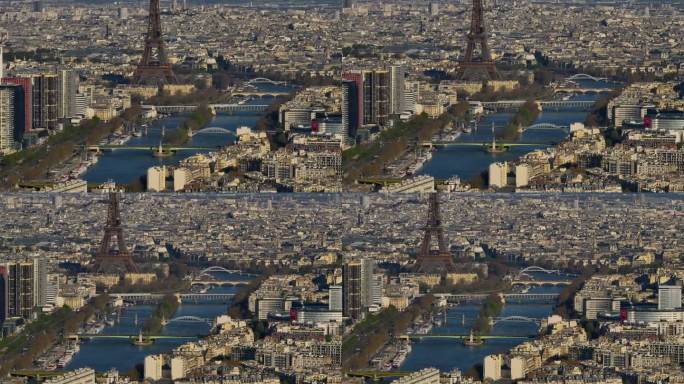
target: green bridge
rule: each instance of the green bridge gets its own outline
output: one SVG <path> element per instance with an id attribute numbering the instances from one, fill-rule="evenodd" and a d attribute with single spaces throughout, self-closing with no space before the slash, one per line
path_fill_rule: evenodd
<path id="1" fill-rule="evenodd" d="M 471 335 L 461 334 L 453 334 L 446 333 L 442 334 L 413 334 L 406 336 L 410 339 L 418 340 L 421 339 L 468 339 Z M 478 339 L 487 340 L 510 339 L 533 339 L 537 336 L 501 335 L 487 335 L 485 336 L 477 336 Z"/>
<path id="2" fill-rule="evenodd" d="M 125 150 L 136 150 L 153 151 L 157 151 L 159 147 L 153 146 L 146 146 L 108 145 L 91 145 L 86 148 L 90 151 L 102 151 Z M 170 151 L 199 150 L 204 150 L 208 151 L 215 150 L 219 147 L 199 147 L 195 146 L 181 147 L 170 147 L 162 146 L 162 150 Z"/>
<path id="3" fill-rule="evenodd" d="M 123 339 L 128 340 L 137 338 L 140 335 L 104 335 L 94 334 L 96 335 L 88 334 L 78 334 L 74 335 L 82 339 Z M 148 336 L 142 335 L 146 339 L 156 340 L 173 339 L 195 339 L 200 336 L 176 336 L 162 335 Z"/>
<path id="4" fill-rule="evenodd" d="M 453 147 L 481 147 L 493 144 L 490 142 L 465 142 L 443 141 L 434 141 L 423 144 L 426 145 L 430 145 L 436 147 Z M 522 143 L 518 142 L 512 143 L 505 143 L 497 142 L 497 147 L 501 146 L 506 147 L 526 147 L 533 146 L 548 147 L 552 144 L 534 143 Z"/>

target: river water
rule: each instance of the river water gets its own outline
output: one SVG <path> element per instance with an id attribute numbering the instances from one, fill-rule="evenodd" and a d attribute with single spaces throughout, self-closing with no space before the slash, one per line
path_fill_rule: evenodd
<path id="1" fill-rule="evenodd" d="M 431 160 L 425 163 L 419 174 L 432 176 L 438 179 L 446 179 L 456 176 L 464 180 L 468 180 L 488 169 L 491 163 L 515 160 L 530 152 L 556 144 L 568 136 L 565 131 L 559 130 L 530 130 L 524 132 L 516 142 L 521 143 L 530 143 L 531 145 L 512 147 L 506 152 L 497 154 L 487 153 L 479 146 L 448 146 L 439 148 L 434 152 Z M 499 112 L 486 115 L 481 120 L 476 130 L 468 134 L 462 134 L 456 142 L 492 142 L 492 122 L 495 126 L 495 132 L 500 133 L 515 114 L 508 112 Z M 533 124 L 548 123 L 566 127 L 575 122 L 584 122 L 588 112 L 568 109 L 559 111 L 543 111 Z M 620 85 L 615 83 L 600 81 L 582 80 L 577 82 L 583 87 L 604 88 L 608 91 Z M 585 100 L 594 101 L 599 99 L 603 94 L 579 94 L 571 96 L 571 100 Z"/>
<path id="2" fill-rule="evenodd" d="M 81 343 L 79 351 L 64 369 L 71 370 L 83 367 L 90 367 L 101 373 L 114 368 L 123 373 L 129 371 L 138 364 L 142 364 L 146 356 L 167 352 L 183 344 L 209 334 L 210 328 L 209 323 L 193 322 L 172 322 L 163 327 L 162 336 L 179 336 L 179 338 L 159 339 L 149 346 L 135 346 L 126 339 L 101 339 L 95 338 Z M 128 306 L 122 311 L 119 322 L 105 328 L 99 335 L 137 335 L 143 327 L 146 319 L 150 317 L 156 306 L 139 304 Z M 184 316 L 193 316 L 205 319 L 214 319 L 218 316 L 227 313 L 228 305 L 223 303 L 207 303 L 203 304 L 187 303 L 181 303 L 173 318 Z M 210 289 L 210 293 L 235 293 L 240 287 L 221 287 Z M 244 276 L 218 273 L 213 275 L 220 279 L 232 280 L 237 279 L 248 279 Z"/>
<path id="3" fill-rule="evenodd" d="M 479 346 L 465 346 L 462 340 L 456 339 L 431 339 L 427 338 L 412 342 L 412 351 L 398 370 L 403 371 L 413 371 L 434 366 L 444 372 L 459 369 L 464 373 L 476 364 L 481 364 L 487 355 L 505 352 L 528 340 L 524 337 L 536 336 L 538 332 L 538 324 L 531 322 L 513 322 L 503 321 L 495 324 L 490 331 L 491 336 L 512 336 L 511 338 L 491 339 Z M 431 333 L 436 334 L 469 334 L 474 322 L 478 315 L 481 308 L 481 304 L 471 303 L 466 303 L 449 308 L 447 315 L 447 323 L 440 326 L 434 326 Z M 554 305 L 549 303 L 506 303 L 498 317 L 520 316 L 537 319 L 544 319 L 552 314 Z M 551 280 L 560 280 L 571 281 L 573 277 L 569 275 L 548 274 L 541 272 L 527 273 L 533 279 L 538 281 Z M 566 286 L 543 286 L 530 288 L 528 293 L 560 293 Z"/>
<path id="4" fill-rule="evenodd" d="M 403 371 L 413 371 L 434 366 L 444 372 L 459 369 L 464 373 L 476 364 L 481 364 L 485 356 L 492 354 L 505 352 L 528 340 L 519 337 L 536 336 L 538 331 L 538 326 L 532 322 L 500 322 L 493 325 L 490 335 L 495 336 L 514 336 L 510 338 L 492 339 L 486 340 L 484 344 L 479 346 L 465 346 L 462 340 L 456 339 L 424 339 L 412 342 L 412 351 L 398 370 Z M 468 334 L 481 308 L 481 304 L 460 304 L 448 309 L 446 325 L 432 327 L 432 334 Z M 542 319 L 552 314 L 553 304 L 543 303 L 535 303 L 523 304 L 512 303 L 505 304 L 499 317 L 519 316 Z M 559 292 L 564 287 L 545 287 L 532 290 L 529 292 L 544 293 L 550 293 Z"/>
<path id="5" fill-rule="evenodd" d="M 89 168 L 82 177 L 86 182 L 99 183 L 113 181 L 118 184 L 128 184 L 146 175 L 147 169 L 156 165 L 176 165 L 182 160 L 198 153 L 208 153 L 219 147 L 233 144 L 235 140 L 234 133 L 238 127 L 246 126 L 253 128 L 262 116 L 262 113 L 253 113 L 240 112 L 230 114 L 220 113 L 206 126 L 224 128 L 232 132 L 230 134 L 222 133 L 206 133 L 194 135 L 183 147 L 203 147 L 212 149 L 192 149 L 180 150 L 171 156 L 163 158 L 154 157 L 150 151 L 131 149 L 119 149 L 102 153 L 97 163 Z M 177 129 L 186 117 L 186 114 L 177 114 L 154 121 L 149 125 L 146 136 L 132 138 L 124 145 L 152 147 L 158 146 L 161 140 L 162 130 L 167 134 Z M 293 87 L 285 85 L 257 84 L 256 89 L 263 91 L 281 92 L 294 90 Z M 278 101 L 278 98 L 264 97 L 248 100 L 244 104 L 258 105 L 262 104 L 271 105 Z"/>

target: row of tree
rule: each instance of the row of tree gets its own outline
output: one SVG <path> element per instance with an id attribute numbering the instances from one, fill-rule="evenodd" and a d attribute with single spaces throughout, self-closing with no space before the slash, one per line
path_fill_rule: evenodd
<path id="1" fill-rule="evenodd" d="M 12 188 L 19 183 L 42 179 L 44 179 L 52 168 L 71 158 L 80 151 L 82 146 L 97 144 L 104 138 L 123 126 L 124 122 L 134 123 L 139 121 L 141 114 L 140 106 L 133 106 L 118 117 L 106 122 L 96 118 L 84 120 L 77 126 L 68 125 L 62 131 L 50 136 L 44 144 L 5 156 L 0 161 L 0 188 L 7 189 Z"/>
<path id="2" fill-rule="evenodd" d="M 164 326 L 163 321 L 166 320 L 171 319 L 180 305 L 178 298 L 172 294 L 168 294 L 158 303 L 152 315 L 147 320 L 144 327 L 144 332 L 150 335 L 160 334 Z"/>
<path id="3" fill-rule="evenodd" d="M 501 133 L 497 134 L 498 138 L 506 140 L 517 140 L 520 136 L 520 128 L 531 125 L 538 117 L 540 113 L 540 109 L 536 102 L 530 100 L 523 104 L 509 122 Z"/>
<path id="4" fill-rule="evenodd" d="M 482 306 L 477 318 L 475 321 L 472 329 L 474 333 L 481 336 L 487 334 L 491 329 L 491 319 L 499 315 L 503 307 L 503 302 L 501 294 L 490 294 L 486 299 Z"/>
<path id="5" fill-rule="evenodd" d="M 406 333 L 407 329 L 421 316 L 428 315 L 433 311 L 434 297 L 430 295 L 424 295 L 416 300 L 402 312 L 393 307 L 388 308 L 377 314 L 370 315 L 355 326 L 353 330 L 345 339 L 343 343 L 343 369 L 354 370 L 367 367 L 368 363 L 377 352 L 381 348 L 394 338 Z"/>
<path id="6" fill-rule="evenodd" d="M 0 345 L 0 378 L 15 370 L 30 369 L 34 360 L 45 352 L 56 343 L 62 341 L 67 336 L 77 332 L 82 325 L 97 313 L 104 311 L 109 300 L 108 295 L 101 295 L 96 297 L 80 309 L 75 311 L 68 307 L 64 307 L 51 314 L 43 314 L 36 320 L 26 325 L 23 331 L 16 335 L 11 336 L 3 340 Z"/>
<path id="7" fill-rule="evenodd" d="M 196 110 L 189 114 L 187 118 L 180 124 L 178 128 L 170 132 L 164 139 L 164 144 L 173 146 L 185 144 L 190 138 L 190 132 L 194 132 L 204 127 L 212 120 L 213 115 L 207 103 L 203 103 Z"/>
<path id="8" fill-rule="evenodd" d="M 228 315 L 236 319 L 250 319 L 253 315 L 249 310 L 249 296 L 257 290 L 268 277 L 268 274 L 263 274 L 252 280 L 245 286 L 238 290 L 233 298 L 228 310 Z"/>
<path id="9" fill-rule="evenodd" d="M 383 169 L 402 155 L 413 148 L 421 142 L 428 140 L 458 116 L 453 113 L 463 111 L 463 106 L 459 105 L 436 119 L 432 119 L 426 114 L 419 115 L 406 122 L 398 122 L 392 127 L 382 131 L 377 139 L 372 142 L 361 144 L 349 149 L 343 153 L 343 162 L 345 173 L 345 180 L 349 183 L 363 177 L 381 174 Z M 466 108 L 464 114 L 468 112 Z"/>

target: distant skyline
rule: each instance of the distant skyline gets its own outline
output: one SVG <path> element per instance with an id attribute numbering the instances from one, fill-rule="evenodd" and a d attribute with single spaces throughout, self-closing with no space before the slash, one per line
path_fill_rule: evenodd
<path id="1" fill-rule="evenodd" d="M 285 5 L 289 4 L 298 5 L 314 4 L 323 5 L 329 5 L 342 4 L 343 0 L 189 0 L 188 3 L 193 4 L 247 4 L 252 3 L 256 5 Z M 617 0 L 613 1 L 605 0 L 566 0 L 559 3 L 565 3 L 586 4 L 590 3 L 603 4 L 613 4 L 620 3 L 631 4 L 660 5 L 667 4 L 683 6 L 684 0 Z M 146 0 L 124 0 L 113 2 L 105 0 L 42 0 L 44 4 L 62 4 L 67 3 L 98 4 L 105 3 L 114 5 L 117 4 L 143 4 L 147 2 Z M 448 3 L 452 1 L 440 0 L 420 0 L 419 3 L 427 3 L 433 2 L 442 3 Z M 170 4 L 173 0 L 162 0 L 161 5 Z M 406 1 L 398 0 L 386 0 L 385 2 L 393 2 L 402 3 Z M 0 4 L 9 3 L 11 0 L 0 0 Z M 496 0 L 501 3 L 509 2 L 513 0 Z M 460 0 L 460 3 L 469 3 L 469 0 Z M 27 0 L 26 2 L 30 3 L 35 0 Z M 530 2 L 543 2 L 533 0 Z"/>

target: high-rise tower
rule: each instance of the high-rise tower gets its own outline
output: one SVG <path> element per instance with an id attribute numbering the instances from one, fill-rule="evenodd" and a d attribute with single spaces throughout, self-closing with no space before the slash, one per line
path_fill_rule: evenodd
<path id="1" fill-rule="evenodd" d="M 417 259 L 416 268 L 418 272 L 432 273 L 449 272 L 454 271 L 455 267 L 452 257 L 448 249 L 441 224 L 441 220 L 439 206 L 439 198 L 437 193 L 431 193 L 429 196 L 429 205 L 427 221 L 426 225 L 424 229 L 424 234 Z M 431 250 L 431 239 L 437 238 L 438 250 Z"/>
<path id="2" fill-rule="evenodd" d="M 58 118 L 63 119 L 68 119 L 76 115 L 76 101 L 79 78 L 75 71 L 63 69 L 59 71 L 58 78 L 57 100 L 58 104 L 57 108 Z"/>
<path id="3" fill-rule="evenodd" d="M 47 129 L 54 132 L 58 127 L 58 75 L 54 73 L 43 73 L 32 76 L 32 94 L 31 98 L 32 102 L 32 127 Z"/>
<path id="4" fill-rule="evenodd" d="M 389 123 L 390 107 L 390 72 L 386 70 L 376 70 L 372 71 L 363 71 L 363 110 L 364 124 L 374 124 L 385 127 Z"/>
<path id="5" fill-rule="evenodd" d="M 34 265 L 33 261 L 27 260 L 19 260 L 6 263 L 0 266 L 0 272 L 3 276 L 4 284 L 4 288 L 3 297 L 0 301 L 3 308 L 0 308 L 0 312 L 5 312 L 6 317 L 20 317 L 26 319 L 31 319 L 35 307 L 34 282 Z"/>
<path id="6" fill-rule="evenodd" d="M 355 81 L 347 80 L 343 80 L 342 83 L 343 98 L 342 105 L 342 122 L 344 131 L 347 137 L 356 138 L 357 133 L 359 126 L 359 113 L 360 109 L 359 98 L 360 89 Z"/>
<path id="7" fill-rule="evenodd" d="M 120 203 L 120 196 L 118 192 L 110 192 L 108 206 L 107 219 L 104 230 L 104 236 L 100 247 L 95 257 L 94 270 L 99 271 L 115 270 L 118 271 L 125 270 L 129 272 L 137 272 L 137 268 L 133 261 L 131 254 L 128 252 L 123 235 L 123 229 L 121 223 L 119 201 Z M 113 236 L 117 238 L 118 249 L 112 249 L 112 245 Z"/>
<path id="8" fill-rule="evenodd" d="M 343 312 L 344 316 L 351 318 L 355 320 L 360 319 L 362 315 L 363 305 L 363 265 L 361 261 L 357 260 L 351 260 L 343 266 L 343 298 Z"/>
<path id="9" fill-rule="evenodd" d="M 159 0 L 150 0 L 149 13 L 149 21 L 147 35 L 145 41 L 145 48 L 143 57 L 136 70 L 134 75 L 133 82 L 137 84 L 160 85 L 176 83 L 176 77 L 168 61 L 165 50 L 165 45 L 162 34 Z"/>
<path id="10" fill-rule="evenodd" d="M 484 20 L 482 0 L 473 0 L 473 6 L 471 18 L 471 27 L 467 37 L 467 46 L 465 56 L 459 65 L 459 77 L 462 79 L 471 79 L 475 80 L 490 79 L 494 79 L 498 77 L 495 65 L 490 52 L 487 41 L 487 32 Z M 475 50 L 478 45 L 480 49 L 480 53 L 479 57 L 475 57 Z"/>
<path id="11" fill-rule="evenodd" d="M 21 91 L 20 87 L 13 85 L 9 85 L 0 84 L 0 154 L 7 154 L 13 152 L 16 146 L 15 139 L 15 132 L 17 131 L 18 119 L 21 115 L 16 107 L 23 106 L 17 101 Z"/>
<path id="12" fill-rule="evenodd" d="M 403 66 L 399 65 L 390 66 L 390 114 L 396 115 L 401 114 L 404 110 L 405 77 L 405 72 Z"/>

